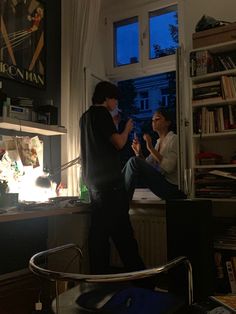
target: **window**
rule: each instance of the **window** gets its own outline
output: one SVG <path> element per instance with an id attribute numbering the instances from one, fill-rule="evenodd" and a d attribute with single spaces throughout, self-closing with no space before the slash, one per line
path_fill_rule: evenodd
<path id="1" fill-rule="evenodd" d="M 149 100 L 148 91 L 141 91 L 138 95 L 138 97 L 139 107 L 141 111 L 148 110 L 149 108 Z"/>
<path id="2" fill-rule="evenodd" d="M 168 67 L 167 71 L 175 70 L 175 54 L 179 41 L 178 14 L 177 5 L 173 5 L 170 0 L 166 7 L 166 1 L 159 1 L 150 5 L 145 5 L 126 12 L 126 10 L 108 15 L 106 18 L 106 23 L 107 31 L 105 40 L 108 44 L 106 63 L 107 65 L 107 74 L 113 76 L 117 73 L 121 73 L 125 72 L 129 69 L 136 72 L 151 66 L 156 66 L 161 69 L 156 72 L 163 72 L 163 65 Z"/>
<path id="3" fill-rule="evenodd" d="M 142 150 L 148 155 L 144 141 L 142 137 L 143 133 L 148 133 L 152 136 L 154 145 L 157 138 L 157 134 L 153 132 L 151 123 L 152 117 L 155 111 L 164 104 L 168 108 L 172 109 L 175 115 L 176 90 L 175 88 L 176 78 L 175 71 L 172 72 L 126 80 L 119 81 L 118 85 L 121 92 L 121 96 L 119 100 L 119 109 L 121 110 L 121 114 L 119 128 L 121 132 L 128 118 L 132 118 L 134 122 L 134 128 L 132 133 L 130 134 L 128 142 L 122 152 L 122 164 L 124 165 L 127 160 L 133 155 L 131 145 L 134 135 L 138 136 L 142 146 Z M 166 95 L 162 95 L 164 91 Z M 163 96 L 165 100 L 163 104 Z"/>
<path id="4" fill-rule="evenodd" d="M 146 156 L 150 153 L 146 150 L 146 145 L 143 139 L 143 133 L 149 133 L 153 140 L 154 146 L 159 135 L 153 131 L 151 120 L 154 113 L 158 108 L 164 106 L 172 109 L 175 117 L 176 107 L 176 51 L 182 33 L 182 25 L 180 22 L 180 30 L 178 18 L 181 14 L 181 7 L 177 6 L 177 1 L 173 0 L 160 0 L 158 1 L 149 1 L 142 5 L 127 5 L 127 10 L 121 5 L 119 11 L 119 4 L 109 12 L 107 10 L 105 18 L 106 36 L 105 40 L 108 45 L 106 51 L 106 74 L 108 78 L 117 83 L 122 92 L 119 101 L 120 117 L 119 130 L 122 131 L 128 118 L 132 118 L 134 122 L 134 128 L 121 154 L 121 159 L 123 166 L 129 158 L 134 155 L 131 144 L 135 135 L 138 136 L 142 146 L 142 150 Z M 176 128 L 172 131 L 176 132 Z"/>
<path id="5" fill-rule="evenodd" d="M 169 55 L 174 54 L 178 45 L 178 17 L 175 5 L 161 10 L 155 11 L 149 13 L 149 30 L 150 34 L 149 39 L 149 58 L 151 59 L 158 58 Z"/>
<path id="6" fill-rule="evenodd" d="M 115 66 L 127 65 L 128 64 L 135 63 L 139 62 L 139 29 L 138 20 L 137 16 L 132 18 L 128 19 L 117 22 L 114 23 L 114 42 L 115 50 L 114 62 Z"/>

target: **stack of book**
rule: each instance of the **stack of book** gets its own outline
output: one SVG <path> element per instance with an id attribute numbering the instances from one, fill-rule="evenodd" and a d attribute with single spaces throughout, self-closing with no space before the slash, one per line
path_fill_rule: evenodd
<path id="1" fill-rule="evenodd" d="M 206 198 L 236 198 L 236 173 L 225 171 L 216 170 L 208 169 L 199 169 L 195 175 L 195 192 L 197 197 Z"/>
<path id="2" fill-rule="evenodd" d="M 219 80 L 215 80 L 213 81 L 205 82 L 197 84 L 193 84 L 193 93 L 192 97 L 193 101 L 212 98 L 215 100 L 215 97 L 219 97 L 218 101 L 219 100 L 222 100 L 222 96 L 221 81 Z"/>
<path id="3" fill-rule="evenodd" d="M 216 272 L 216 277 L 218 284 L 218 288 L 219 292 L 236 293 L 236 226 L 233 225 L 226 228 L 222 233 L 215 236 L 214 243 L 214 257 Z"/>

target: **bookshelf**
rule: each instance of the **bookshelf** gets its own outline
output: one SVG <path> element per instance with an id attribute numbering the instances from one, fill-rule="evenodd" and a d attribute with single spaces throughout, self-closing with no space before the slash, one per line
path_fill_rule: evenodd
<path id="1" fill-rule="evenodd" d="M 191 197 L 201 198 L 229 200 L 236 201 L 236 96 L 236 40 L 191 50 L 189 55 L 190 71 L 190 77 L 192 112 L 191 126 L 192 132 L 192 150 L 191 167 L 193 175 L 193 188 Z"/>

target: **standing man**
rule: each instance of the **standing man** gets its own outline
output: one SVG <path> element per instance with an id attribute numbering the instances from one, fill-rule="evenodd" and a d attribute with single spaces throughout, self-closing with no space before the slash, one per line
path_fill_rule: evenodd
<path id="1" fill-rule="evenodd" d="M 90 271 L 94 274 L 110 273 L 109 267 L 110 251 L 109 238 L 112 239 L 118 251 L 126 271 L 140 270 L 145 268 L 144 264 L 139 255 L 137 241 L 135 240 L 129 216 L 129 202 L 127 193 L 125 189 L 121 168 L 119 154 L 119 150 L 123 148 L 133 127 L 131 118 L 126 124 L 123 132 L 119 134 L 114 123 L 110 112 L 117 108 L 118 88 L 109 82 L 104 81 L 97 84 L 92 99 L 93 104 L 82 116 L 80 122 L 82 170 L 83 180 L 88 188 L 91 202 L 91 223 L 89 237 Z"/>

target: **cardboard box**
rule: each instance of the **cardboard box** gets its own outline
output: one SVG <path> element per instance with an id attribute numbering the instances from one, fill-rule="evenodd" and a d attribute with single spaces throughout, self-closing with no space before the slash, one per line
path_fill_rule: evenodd
<path id="1" fill-rule="evenodd" d="M 193 43 L 193 47 L 194 49 L 216 44 L 225 42 L 230 41 L 236 40 L 236 22 L 225 26 L 221 26 L 207 30 L 195 33 L 192 35 Z"/>

